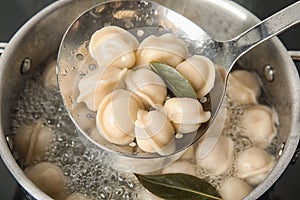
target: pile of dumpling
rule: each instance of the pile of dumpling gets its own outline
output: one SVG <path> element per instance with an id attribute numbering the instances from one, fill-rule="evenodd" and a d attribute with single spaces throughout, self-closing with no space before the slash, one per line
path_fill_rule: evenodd
<path id="1" fill-rule="evenodd" d="M 219 137 L 215 138 L 210 133 L 211 129 L 201 138 L 199 142 L 192 146 L 185 152 L 181 158 L 165 168 L 161 172 L 162 174 L 169 173 L 185 173 L 209 180 L 215 180 L 219 181 L 216 186 L 223 200 L 240 200 L 247 196 L 253 189 L 264 180 L 274 167 L 275 163 L 275 157 L 268 150 L 276 135 L 276 119 L 274 110 L 268 106 L 260 104 L 258 100 L 261 94 L 261 90 L 260 81 L 255 73 L 244 70 L 236 70 L 229 75 L 227 94 L 227 101 L 235 104 L 243 109 L 242 114 L 233 116 L 227 115 L 230 118 L 225 121 L 224 129 Z M 233 128 L 227 128 L 237 117 L 239 122 L 238 127 L 239 132 L 236 134 L 241 138 L 247 137 L 252 144 L 244 145 L 243 149 L 239 150 L 236 145 L 238 139 L 230 133 Z M 144 191 L 142 198 L 147 199 L 148 195 L 153 199 L 160 199 Z M 203 155 L 203 152 L 208 147 L 204 145 L 212 145 L 209 151 Z"/>
<path id="2" fill-rule="evenodd" d="M 91 37 L 88 48 L 90 56 L 96 61 L 98 68 L 80 79 L 78 84 L 79 92 L 77 102 L 84 102 L 89 109 L 96 112 L 96 125 L 99 133 L 107 140 L 112 143 L 119 145 L 127 145 L 135 141 L 140 149 L 146 152 L 155 153 L 166 155 L 174 152 L 175 148 L 174 138 L 176 133 L 184 134 L 197 131 L 201 124 L 209 120 L 211 115 L 209 111 L 204 111 L 202 105 L 197 99 L 189 98 L 179 98 L 175 97 L 169 98 L 167 88 L 165 81 L 148 66 L 149 62 L 154 61 L 164 63 L 173 67 L 183 75 L 190 83 L 194 89 L 199 99 L 208 94 L 214 85 L 215 75 L 215 67 L 211 60 L 205 57 L 198 55 L 194 55 L 188 58 L 189 54 L 187 44 L 173 34 L 167 33 L 160 36 L 151 35 L 143 40 L 140 44 L 136 37 L 124 29 L 114 26 L 107 26 L 95 32 Z"/>

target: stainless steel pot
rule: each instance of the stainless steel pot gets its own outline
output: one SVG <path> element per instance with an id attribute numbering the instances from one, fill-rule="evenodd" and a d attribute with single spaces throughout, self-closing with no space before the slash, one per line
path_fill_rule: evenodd
<path id="1" fill-rule="evenodd" d="M 20 90 L 22 90 L 23 83 L 28 80 L 29 74 L 34 72 L 45 62 L 51 57 L 55 57 L 62 37 L 65 31 L 74 18 L 86 9 L 103 1 L 104 0 L 62 0 L 52 4 L 37 14 L 20 29 L 11 40 L 5 49 L 0 60 L 0 153 L 3 160 L 13 175 L 23 188 L 32 196 L 37 199 L 49 199 L 49 197 L 33 184 L 24 174 L 21 168 L 19 167 L 11 153 L 10 128 L 10 123 L 11 109 Z M 239 64 L 243 66 L 253 66 L 258 75 L 261 77 L 268 100 L 275 108 L 278 113 L 279 126 L 278 129 L 279 138 L 278 147 L 278 160 L 276 166 L 266 179 L 248 195 L 246 199 L 256 199 L 260 196 L 269 188 L 270 188 L 283 172 L 289 163 L 295 151 L 299 141 L 300 131 L 299 115 L 300 107 L 300 103 L 297 99 L 300 95 L 300 82 L 298 73 L 294 64 L 287 51 L 277 38 L 273 39 L 261 45 L 247 54 L 239 60 Z M 217 39 L 229 39 L 245 30 L 259 20 L 251 14 L 251 13 L 231 1 L 223 0 L 192 0 L 188 1 L 174 0 L 157 1 L 184 15 L 198 24 L 210 34 Z"/>

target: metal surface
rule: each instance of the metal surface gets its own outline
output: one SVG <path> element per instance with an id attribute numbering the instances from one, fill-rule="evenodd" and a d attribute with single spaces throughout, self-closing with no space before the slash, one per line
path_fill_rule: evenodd
<path id="1" fill-rule="evenodd" d="M 33 196 L 38 199 L 48 199 L 48 197 L 35 186 L 25 175 L 14 159 L 6 143 L 5 135 L 10 133 L 9 129 L 10 111 L 18 91 L 22 90 L 22 85 L 29 77 L 20 74 L 20 64 L 27 56 L 32 59 L 33 66 L 32 71 L 36 70 L 44 60 L 56 53 L 62 36 L 74 13 L 80 13 L 84 9 L 96 4 L 101 1 L 75 1 L 61 1 L 49 7 L 38 14 L 19 31 L 13 38 L 2 55 L 0 61 L 0 93 L 6 95 L 1 95 L 0 100 L 1 107 L 0 118 L 0 147 L 1 157 L 19 183 Z M 285 147 L 275 167 L 271 173 L 262 184 L 255 188 L 246 199 L 256 199 L 268 190 L 281 175 L 286 168 L 294 153 L 299 139 L 299 110 L 300 110 L 298 98 L 300 94 L 299 87 L 299 76 L 295 66 L 288 54 L 286 50 L 278 39 L 274 38 L 244 55 L 238 62 L 241 65 L 253 69 L 259 76 L 263 77 L 263 69 L 266 64 L 270 64 L 275 70 L 274 82 L 263 81 L 264 86 L 268 101 L 273 105 L 278 114 L 278 120 L 280 125 L 278 128 L 279 140 L 279 144 L 285 143 Z M 242 32 L 257 22 L 256 18 L 248 12 L 230 1 L 207 1 L 185 1 L 186 5 L 182 5 L 183 1 L 161 1 L 161 3 L 174 9 L 197 23 L 213 36 L 219 39 L 228 39 Z M 232 11 L 233 9 L 238 10 L 240 15 Z M 58 18 L 63 19 L 60 23 L 56 23 Z M 223 9 L 226 4 L 230 9 Z M 66 11 L 70 10 L 75 11 L 72 13 Z M 200 20 L 204 17 L 209 20 Z M 20 51 L 20 49 L 26 49 L 26 51 Z M 194 13 L 198 14 L 196 19 Z"/>
<path id="2" fill-rule="evenodd" d="M 288 52 L 291 57 L 296 61 L 300 61 L 300 51 L 290 51 Z"/>
<path id="3" fill-rule="evenodd" d="M 4 50 L 7 45 L 7 43 L 0 43 L 0 57 L 1 55 L 2 54 Z"/>

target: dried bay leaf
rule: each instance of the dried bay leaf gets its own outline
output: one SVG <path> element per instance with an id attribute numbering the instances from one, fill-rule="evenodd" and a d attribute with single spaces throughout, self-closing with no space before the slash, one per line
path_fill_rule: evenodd
<path id="1" fill-rule="evenodd" d="M 166 82 L 167 86 L 175 96 L 180 98 L 181 97 L 197 98 L 196 93 L 194 89 L 188 80 L 183 76 L 174 68 L 164 63 L 163 63 L 152 61 L 150 64 L 151 69 L 155 72 Z"/>
<path id="2" fill-rule="evenodd" d="M 221 197 L 216 190 L 212 185 L 194 176 L 186 174 L 178 173 L 169 173 L 171 174 L 153 175 L 143 175 L 135 174 L 135 175 L 142 185 L 152 193 L 161 198 L 168 200 L 180 200 L 184 199 L 195 200 L 221 200 Z"/>

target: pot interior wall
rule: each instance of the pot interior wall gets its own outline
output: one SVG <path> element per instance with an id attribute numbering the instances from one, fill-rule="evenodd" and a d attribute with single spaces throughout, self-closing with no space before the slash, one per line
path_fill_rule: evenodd
<path id="1" fill-rule="evenodd" d="M 86 0 L 84 1 L 77 0 L 73 1 L 58 2 L 37 15 L 21 29 L 11 41 L 5 52 L 1 58 L 0 89 L 1 94 L 5 94 L 0 96 L 1 110 L 1 117 L 2 133 L 9 136 L 11 110 L 19 93 L 23 88 L 24 84 L 38 68 L 43 67 L 48 60 L 55 58 L 59 47 L 60 41 L 65 31 L 76 15 L 90 7 L 102 1 L 100 0 Z M 267 99 L 274 107 L 278 114 L 279 130 L 278 128 L 279 140 L 279 144 L 284 143 L 291 146 L 284 151 L 285 156 L 278 162 L 280 166 L 274 168 L 275 179 L 269 180 L 268 184 L 257 188 L 253 193 L 251 197 L 256 198 L 266 191 L 280 175 L 288 163 L 291 156 L 291 151 L 296 148 L 296 143 L 299 139 L 299 129 L 295 133 L 296 123 L 299 119 L 299 115 L 294 113 L 299 111 L 299 107 L 295 100 L 299 94 L 297 87 L 299 84 L 299 78 L 294 65 L 288 56 L 285 49 L 278 40 L 275 38 L 261 45 L 247 54 L 239 61 L 239 65 L 256 72 L 260 75 L 264 86 Z M 193 20 L 214 37 L 218 39 L 228 39 L 242 32 L 255 23 L 258 20 L 247 11 L 237 6 L 231 2 L 227 3 L 238 9 L 240 14 L 238 15 L 231 10 L 226 10 L 221 5 L 211 1 L 197 1 L 199 0 L 186 1 L 174 0 L 176 1 L 167 0 L 159 2 L 185 15 L 189 18 Z M 33 194 L 36 189 L 26 184 L 26 180 L 20 180 L 15 172 L 17 165 L 14 161 L 6 161 L 10 167 L 12 165 L 11 171 L 24 187 L 28 191 Z M 275 74 L 274 80 L 270 82 L 264 78 L 264 67 L 269 64 L 273 67 Z M 25 58 L 31 59 L 32 66 L 29 72 L 25 74 L 21 73 L 21 66 Z M 9 152 L 2 152 L 3 155 Z"/>

